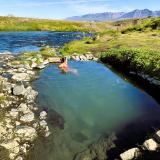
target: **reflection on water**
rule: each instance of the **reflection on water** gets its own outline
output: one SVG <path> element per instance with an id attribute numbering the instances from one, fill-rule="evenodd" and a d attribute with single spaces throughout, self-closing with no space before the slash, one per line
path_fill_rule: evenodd
<path id="1" fill-rule="evenodd" d="M 14 53 L 18 53 L 24 51 L 38 51 L 40 47 L 46 46 L 46 45 L 48 46 L 58 48 L 56 47 L 61 47 L 66 43 L 70 41 L 83 38 L 85 36 L 89 36 L 92 34 L 88 34 L 79 32 L 50 32 L 44 31 L 38 32 L 33 31 L 35 32 L 0 32 L 0 52 L 9 51 Z"/>
<path id="2" fill-rule="evenodd" d="M 155 118 L 155 116 L 160 114 L 160 109 L 158 104 L 154 100 L 154 99 L 141 90 L 121 78 L 102 64 L 95 62 L 80 62 L 70 61 L 69 63 L 70 67 L 78 70 L 78 75 L 73 74 L 70 72 L 63 75 L 56 65 L 52 65 L 41 71 L 39 79 L 34 82 L 34 86 L 39 92 L 38 102 L 42 107 L 46 107 L 54 110 L 64 118 L 64 129 L 62 129 L 53 137 L 51 136 L 45 143 L 42 139 L 37 147 L 37 151 L 33 153 L 34 156 L 34 160 L 71 160 L 76 153 L 81 151 L 87 147 L 91 143 L 96 141 L 102 134 L 112 131 L 116 131 L 127 123 L 140 119 L 149 115 L 151 121 Z"/>

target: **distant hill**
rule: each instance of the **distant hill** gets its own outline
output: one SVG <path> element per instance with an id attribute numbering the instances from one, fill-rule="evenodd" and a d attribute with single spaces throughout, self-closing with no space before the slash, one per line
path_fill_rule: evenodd
<path id="1" fill-rule="evenodd" d="M 77 16 L 66 18 L 66 20 L 84 21 L 114 21 L 126 19 L 142 18 L 151 17 L 156 17 L 160 16 L 160 11 L 152 11 L 148 9 L 141 10 L 135 9 L 137 10 L 134 10 L 130 12 L 107 12 L 103 13 L 89 14 L 84 15 L 80 16 Z"/>

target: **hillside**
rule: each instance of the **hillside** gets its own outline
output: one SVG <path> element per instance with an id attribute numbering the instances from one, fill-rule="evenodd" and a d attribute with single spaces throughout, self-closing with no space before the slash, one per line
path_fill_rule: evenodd
<path id="1" fill-rule="evenodd" d="M 40 19 L 27 18 L 17 17 L 8 17 L 0 16 L 0 31 L 90 31 L 89 23 L 85 22 L 74 22 L 58 20 Z"/>
<path id="2" fill-rule="evenodd" d="M 156 17 L 160 16 L 160 11 L 152 11 L 147 9 L 141 10 L 137 10 L 139 9 L 129 12 L 109 12 L 93 14 L 88 14 L 80 16 L 76 16 L 67 18 L 67 20 L 86 21 L 114 21 L 128 19 L 142 18 L 151 17 Z"/>

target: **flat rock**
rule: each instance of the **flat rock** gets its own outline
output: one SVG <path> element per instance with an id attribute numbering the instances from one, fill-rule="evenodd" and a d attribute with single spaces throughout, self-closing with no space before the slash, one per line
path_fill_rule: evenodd
<path id="1" fill-rule="evenodd" d="M 32 112 L 28 113 L 20 117 L 20 121 L 27 123 L 34 121 L 34 114 L 35 113 Z"/>
<path id="2" fill-rule="evenodd" d="M 60 63 L 61 62 L 61 58 L 59 57 L 49 57 L 48 59 L 49 63 Z"/>
<path id="3" fill-rule="evenodd" d="M 132 160 L 136 158 L 140 155 L 140 150 L 137 148 L 134 148 L 130 149 L 127 151 L 121 154 L 120 153 L 120 158 L 123 160 Z"/>
<path id="4" fill-rule="evenodd" d="M 40 64 L 36 66 L 36 68 L 41 69 L 45 68 L 45 65 L 44 64 Z"/>
<path id="5" fill-rule="evenodd" d="M 30 78 L 29 74 L 25 73 L 17 73 L 13 75 L 12 78 L 13 80 L 20 81 L 29 81 L 31 77 Z"/>

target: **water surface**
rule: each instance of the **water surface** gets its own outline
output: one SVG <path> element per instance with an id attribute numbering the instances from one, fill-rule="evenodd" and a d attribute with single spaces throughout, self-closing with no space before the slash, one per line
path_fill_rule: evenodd
<path id="1" fill-rule="evenodd" d="M 84 150 L 88 145 L 94 142 L 102 135 L 109 132 L 117 131 L 129 122 L 137 121 L 140 119 L 159 120 L 160 111 L 160 107 L 154 99 L 146 93 L 116 74 L 104 65 L 100 63 L 89 61 L 91 62 L 80 62 L 70 61 L 68 65 L 72 68 L 77 69 L 78 74 L 68 73 L 64 73 L 58 69 L 57 65 L 51 65 L 40 72 L 40 78 L 34 82 L 34 88 L 39 91 L 38 102 L 40 106 L 52 109 L 61 115 L 64 119 L 64 129 L 61 129 L 57 135 L 49 139 L 45 147 L 45 142 L 38 146 L 39 148 L 34 155 L 34 160 L 71 160 L 77 152 Z"/>
<path id="2" fill-rule="evenodd" d="M 78 32 L 56 32 L 38 31 L 35 31 L 31 32 L 0 32 L 0 52 L 11 51 L 9 52 L 18 53 L 24 51 L 38 51 L 39 49 L 40 48 L 47 45 L 47 46 L 54 47 L 56 48 L 61 47 L 66 43 L 70 41 L 71 41 L 83 38 L 85 36 L 90 36 L 91 34 L 84 33 Z"/>

